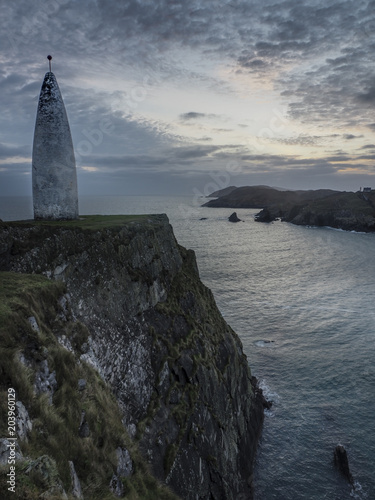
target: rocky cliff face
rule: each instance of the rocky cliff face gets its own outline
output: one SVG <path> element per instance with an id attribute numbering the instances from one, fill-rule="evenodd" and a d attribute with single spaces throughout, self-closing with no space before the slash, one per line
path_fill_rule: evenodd
<path id="1" fill-rule="evenodd" d="M 342 192 L 325 189 L 302 191 L 280 191 L 276 189 L 264 186 L 246 186 L 232 190 L 229 194 L 222 195 L 217 199 L 211 200 L 202 206 L 211 207 L 250 208 L 263 208 L 256 216 L 255 220 L 259 222 L 271 222 L 278 219 L 298 225 L 328 226 L 348 230 L 371 232 L 375 231 L 375 191 L 367 192 Z"/>
<path id="2" fill-rule="evenodd" d="M 349 231 L 356 231 L 371 232 L 375 231 L 375 210 L 374 206 L 375 198 L 374 193 L 350 193 L 343 192 L 328 196 L 325 198 L 294 205 L 271 206 L 264 209 L 255 217 L 258 222 L 271 222 L 278 218 L 286 222 L 303 226 L 328 226 Z"/>
<path id="3" fill-rule="evenodd" d="M 178 246 L 166 216 L 148 216 L 134 217 L 119 216 L 115 217 L 87 217 L 80 221 L 41 223 L 14 223 L 2 224 L 0 235 L 0 270 L 43 275 L 65 287 L 59 298 L 59 308 L 71 311 L 71 321 L 84 326 L 86 336 L 57 335 L 62 346 L 70 351 L 83 366 L 91 366 L 113 391 L 120 409 L 122 422 L 132 443 L 150 465 L 153 475 L 184 499 L 248 499 L 252 497 L 252 464 L 263 418 L 262 397 L 253 384 L 247 361 L 238 338 L 220 315 L 211 292 L 200 282 L 194 253 Z M 80 412 L 76 427 L 82 437 L 93 424 L 94 415 Z M 52 377 L 53 392 L 48 394 L 53 406 L 61 388 L 61 379 Z M 52 375 L 44 365 L 39 369 L 41 384 Z M 120 446 L 117 455 L 129 453 Z M 112 490 L 123 495 L 123 490 L 114 486 Z"/>
<path id="4" fill-rule="evenodd" d="M 286 212 L 284 216 L 284 220 L 299 225 L 328 226 L 351 231 L 371 232 L 375 231 L 375 222 L 374 193 L 347 193 L 343 192 L 322 200 L 310 203 L 305 206 L 295 207 L 291 210 Z"/>
<path id="5" fill-rule="evenodd" d="M 346 230 L 369 232 L 375 231 L 375 209 L 374 207 L 375 197 L 373 192 L 369 193 L 338 192 L 327 197 L 293 205 L 289 203 L 279 206 L 271 206 L 264 209 L 256 216 L 256 220 L 260 222 L 270 222 L 278 218 L 284 221 L 299 225 L 324 226 L 328 226 Z"/>

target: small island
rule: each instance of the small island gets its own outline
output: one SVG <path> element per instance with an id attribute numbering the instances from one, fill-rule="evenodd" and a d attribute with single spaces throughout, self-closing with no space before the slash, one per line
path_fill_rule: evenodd
<path id="1" fill-rule="evenodd" d="M 246 186 L 234 189 L 229 193 L 207 202 L 202 206 L 213 207 L 262 209 L 255 217 L 255 221 L 268 223 L 278 219 L 298 225 L 315 226 L 327 226 L 350 231 L 375 232 L 375 191 L 368 188 L 355 192 L 345 192 L 326 189 L 312 190 L 281 190 L 265 186 Z"/>

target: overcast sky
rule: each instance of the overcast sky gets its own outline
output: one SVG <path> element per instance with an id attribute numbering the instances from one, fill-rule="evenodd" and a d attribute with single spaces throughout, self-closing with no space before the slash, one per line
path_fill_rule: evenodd
<path id="1" fill-rule="evenodd" d="M 75 147 L 80 194 L 187 194 L 198 191 L 204 194 L 227 185 L 249 185 L 258 184 L 303 189 L 328 188 L 356 191 L 361 186 L 375 186 L 375 0 L 342 1 L 318 0 L 46 0 L 0 0 L 1 23 L 0 38 L 0 195 L 31 195 L 31 155 L 38 96 L 48 64 L 47 55 L 53 55 L 52 65 L 66 106 Z"/>

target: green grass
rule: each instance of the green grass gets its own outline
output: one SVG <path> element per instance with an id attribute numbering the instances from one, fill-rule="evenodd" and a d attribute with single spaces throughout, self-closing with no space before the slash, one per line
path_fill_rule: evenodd
<path id="1" fill-rule="evenodd" d="M 0 324 L 4 325 L 12 323 L 11 314 L 27 307 L 34 307 L 34 309 L 41 309 L 34 300 L 35 292 L 41 297 L 44 307 L 46 299 L 51 305 L 55 299 L 62 294 L 62 284 L 53 283 L 45 277 L 40 275 L 28 275 L 11 272 L 0 272 Z"/>
<path id="2" fill-rule="evenodd" d="M 62 481 L 65 491 L 69 493 L 71 484 L 68 461 L 72 460 L 81 483 L 84 497 L 91 500 L 113 500 L 117 498 L 109 491 L 109 483 L 117 467 L 116 448 L 125 446 L 131 455 L 134 473 L 123 482 L 128 500 L 154 499 L 167 500 L 177 500 L 176 496 L 152 476 L 138 449 L 137 444 L 130 439 L 122 423 L 122 417 L 116 400 L 110 389 L 93 368 L 78 359 L 80 343 L 86 339 L 88 334 L 86 327 L 78 323 L 66 322 L 58 318 L 60 307 L 57 300 L 64 292 L 64 285 L 59 282 L 53 282 L 42 276 L 0 272 L 0 437 L 7 436 L 6 420 L 7 410 L 7 390 L 10 386 L 16 390 L 18 399 L 25 405 L 34 424 L 27 443 L 19 441 L 23 455 L 32 461 L 44 455 L 48 456 L 54 465 L 53 473 Z M 6 482 L 7 466 L 0 468 L 0 487 L 4 499 L 11 498 L 35 500 L 47 487 L 38 473 L 26 474 L 25 462 L 17 464 L 17 494 L 7 493 Z M 48 361 L 49 371 L 55 371 L 58 385 L 53 397 L 53 405 L 49 404 L 47 395 L 35 395 L 33 388 L 36 364 L 44 359 Z M 68 337 L 77 349 L 77 354 L 69 352 L 59 344 L 54 333 L 55 331 Z M 90 437 L 80 439 L 78 432 L 82 410 L 86 411 L 86 417 L 90 430 Z M 33 330 L 28 319 L 32 315 L 38 322 L 39 332 Z M 86 379 L 86 387 L 82 392 L 77 388 L 80 377 Z M 20 360 L 21 352 L 32 366 L 26 367 Z"/>
<path id="3" fill-rule="evenodd" d="M 151 218 L 155 218 L 155 215 L 106 215 L 108 216 L 100 215 L 91 215 L 87 216 L 80 216 L 79 219 L 74 220 L 46 221 L 48 220 L 14 221 L 1 223 L 5 225 L 15 225 L 40 226 L 55 227 L 78 228 L 93 230 L 97 230 L 103 228 L 113 228 L 120 227 L 127 224 L 138 222 L 144 222 Z"/>
<path id="4" fill-rule="evenodd" d="M 114 215 L 108 216 L 94 215 L 92 216 L 81 216 L 78 220 L 74 221 L 70 221 L 62 222 L 57 221 L 52 225 L 68 225 L 72 227 L 95 230 L 103 228 L 113 228 L 120 227 L 126 225 L 130 223 L 143 223 L 150 217 L 146 215 Z M 35 223 L 39 224 L 48 225 L 45 221 L 37 222 Z"/>

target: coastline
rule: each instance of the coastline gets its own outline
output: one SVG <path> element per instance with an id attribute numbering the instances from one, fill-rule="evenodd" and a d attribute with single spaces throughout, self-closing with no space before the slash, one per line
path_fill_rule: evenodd
<path id="1" fill-rule="evenodd" d="M 305 191 L 279 191 L 273 188 L 248 186 L 232 190 L 229 195 L 224 195 L 207 202 L 202 206 L 214 208 L 243 208 L 262 209 L 254 216 L 257 222 L 269 223 L 279 219 L 284 222 L 289 222 L 296 225 L 313 226 L 321 227 L 326 226 L 350 231 L 363 232 L 375 232 L 375 191 L 369 192 L 343 192 L 327 190 Z"/>

